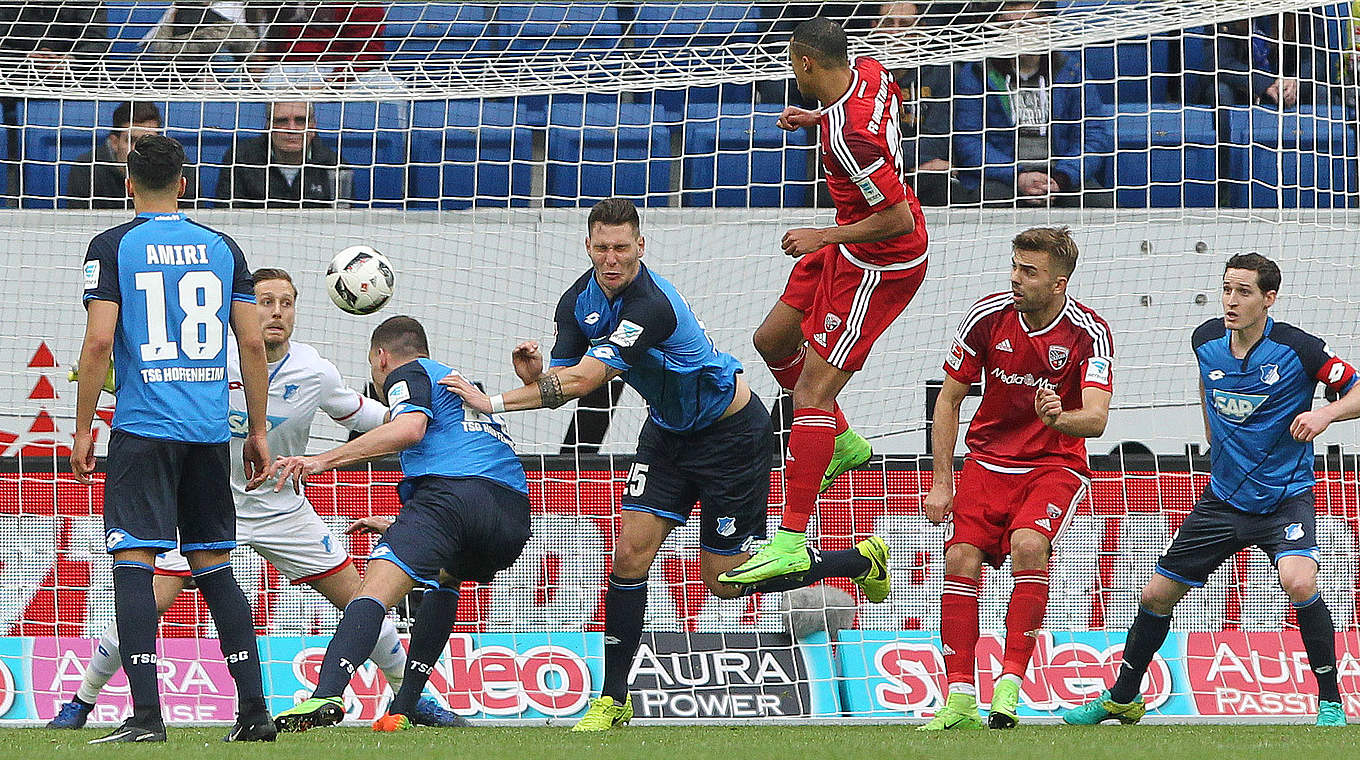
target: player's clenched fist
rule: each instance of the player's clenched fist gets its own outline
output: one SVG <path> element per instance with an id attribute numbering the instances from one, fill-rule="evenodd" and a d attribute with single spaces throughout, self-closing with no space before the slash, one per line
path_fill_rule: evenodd
<path id="1" fill-rule="evenodd" d="M 823 235 L 822 230 L 813 228 L 799 228 L 786 231 L 781 243 L 784 253 L 794 257 L 798 257 L 812 253 L 824 247 Z"/>
<path id="2" fill-rule="evenodd" d="M 944 522 L 952 510 L 954 497 L 953 490 L 949 485 L 938 484 L 933 486 L 925 498 L 923 506 L 926 517 L 934 524 L 939 524 Z"/>
<path id="3" fill-rule="evenodd" d="M 776 123 L 778 127 L 787 131 L 793 131 L 815 125 L 820 117 L 820 113 L 794 106 L 789 106 L 782 111 Z"/>
<path id="4" fill-rule="evenodd" d="M 1060 414 L 1064 411 L 1061 397 L 1053 389 L 1040 387 L 1036 392 L 1035 399 L 1035 408 L 1036 414 L 1045 425 L 1051 427 L 1055 424 Z"/>
<path id="5" fill-rule="evenodd" d="M 1294 439 L 1301 442 L 1311 442 L 1319 435 L 1324 432 L 1333 420 L 1327 412 L 1327 407 L 1301 413 L 1291 423 L 1290 432 Z"/>
<path id="6" fill-rule="evenodd" d="M 543 359 L 539 343 L 531 340 L 519 343 L 512 352 L 512 363 L 515 373 L 526 385 L 536 382 L 543 375 Z"/>

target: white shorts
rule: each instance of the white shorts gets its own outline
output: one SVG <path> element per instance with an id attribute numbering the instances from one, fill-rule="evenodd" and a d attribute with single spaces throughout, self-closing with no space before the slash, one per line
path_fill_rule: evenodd
<path id="1" fill-rule="evenodd" d="M 294 585 L 308 583 L 338 572 L 352 562 L 341 541 L 332 534 L 309 504 L 292 512 L 260 518 L 237 516 L 237 545 L 248 546 L 276 568 Z M 178 550 L 171 550 L 157 557 L 156 570 L 157 574 L 187 577 L 191 574 L 187 561 Z"/>

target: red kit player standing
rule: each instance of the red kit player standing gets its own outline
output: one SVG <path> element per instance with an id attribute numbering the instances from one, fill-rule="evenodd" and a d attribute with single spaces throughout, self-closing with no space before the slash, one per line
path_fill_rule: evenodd
<path id="1" fill-rule="evenodd" d="M 889 71 L 869 56 L 848 60 L 845 31 L 833 21 L 816 17 L 795 27 L 788 54 L 800 93 L 825 105 L 815 112 L 791 106 L 783 112 L 777 125 L 788 130 L 818 125 L 827 185 L 837 210 L 835 227 L 790 229 L 782 239 L 783 252 L 798 259 L 782 296 L 754 335 L 755 345 L 781 386 L 792 392 L 794 409 L 785 474 L 786 504 L 779 531 L 762 551 L 721 578 L 724 582 L 748 584 L 791 573 L 805 572 L 811 563 L 804 533 L 818 496 L 839 474 L 865 463 L 872 453 L 867 440 L 850 430 L 836 400 L 840 391 L 863 364 L 875 341 L 910 302 L 925 276 L 927 236 L 919 201 L 904 180 L 898 123 L 902 94 Z"/>
<path id="2" fill-rule="evenodd" d="M 1011 290 L 983 297 L 967 313 L 945 361 L 946 380 L 935 404 L 932 436 L 934 481 L 923 507 L 932 523 L 950 521 L 945 543 L 945 574 L 941 608 L 941 638 L 949 684 L 948 702 L 922 730 L 982 728 L 976 705 L 975 650 L 979 635 L 978 586 L 983 561 L 999 567 L 1009 553 L 1015 582 L 1007 615 L 1003 672 L 994 689 L 988 722 L 995 729 L 1016 725 L 1019 687 L 1029 663 L 1048 602 L 1048 566 L 1051 549 L 1089 489 L 1089 472 L 1084 439 L 1104 433 L 1112 391 L 1113 346 L 1107 324 L 1100 316 L 1067 295 L 1067 283 L 1077 263 L 1078 250 L 1066 227 L 1026 229 L 1012 240 Z M 984 380 L 983 397 L 965 438 L 968 452 L 955 495 L 953 463 L 961 403 L 971 384 Z"/>

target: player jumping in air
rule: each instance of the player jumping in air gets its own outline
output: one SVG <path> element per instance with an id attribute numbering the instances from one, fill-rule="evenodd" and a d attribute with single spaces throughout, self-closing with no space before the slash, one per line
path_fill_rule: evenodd
<path id="1" fill-rule="evenodd" d="M 266 412 L 268 380 L 265 350 L 250 272 L 241 250 L 231 238 L 189 220 L 176 209 L 185 188 L 183 147 L 170 137 L 146 136 L 129 152 L 127 185 L 137 217 L 93 238 L 83 265 L 87 327 L 80 360 L 75 434 L 70 463 L 78 481 L 90 483 L 95 464 L 91 425 L 112 352 L 116 360 L 119 398 L 109 439 L 103 505 L 107 550 L 112 554 L 116 628 L 133 701 L 133 714 L 114 731 L 92 742 L 162 742 L 167 739 L 158 694 L 156 642 L 157 604 L 153 589 L 153 564 L 158 553 L 180 547 L 218 629 L 227 666 L 237 688 L 238 714 L 227 741 L 273 740 L 276 732 L 267 712 L 251 610 L 233 575 L 228 551 L 236 544 L 229 450 L 227 322 L 237 337 L 245 413 L 241 460 L 247 490 L 258 486 L 269 472 Z"/>
<path id="2" fill-rule="evenodd" d="M 322 455 L 282 457 L 277 464 L 278 490 L 290 479 L 298 492 L 305 476 L 399 452 L 404 477 L 398 487 L 402 509 L 373 551 L 360 589 L 347 607 L 327 649 L 313 697 L 276 716 L 278 730 L 300 731 L 341 722 L 344 712 L 342 695 L 354 672 L 373 648 L 388 610 L 418 584 L 427 588 L 412 627 L 404 679 L 387 712 L 372 727 L 379 732 L 410 728 L 419 697 L 448 640 L 455 620 L 461 580 L 486 583 L 517 559 L 530 535 L 530 508 L 524 471 L 498 419 L 470 411 L 456 396 L 439 389 L 435 382 L 453 370 L 429 358 L 427 335 L 418 321 L 399 315 L 383 322 L 373 331 L 369 359 L 374 386 L 383 388 L 390 410 L 390 421 Z"/>
<path id="3" fill-rule="evenodd" d="M 1104 319 L 1066 294 L 1079 250 L 1065 227 L 1039 227 L 1024 231 L 1013 239 L 1010 290 L 979 299 L 967 314 L 944 362 L 945 381 L 935 404 L 932 429 L 933 483 L 923 505 L 927 518 L 936 524 L 947 521 L 944 588 L 941 603 L 941 639 L 948 679 L 948 701 L 921 730 L 982 729 L 976 705 L 976 647 L 979 636 L 978 589 L 983 561 L 999 568 L 1009 553 L 1015 583 L 1008 610 L 1002 674 L 995 685 L 988 722 L 994 729 L 1016 726 L 1019 686 L 1027 670 L 1047 608 L 1050 553 L 1089 489 L 1089 471 L 1084 439 L 1101 435 L 1106 427 L 1112 391 L 1113 344 Z M 983 397 L 966 436 L 968 452 L 955 494 L 953 456 L 958 434 L 960 406 L 972 383 L 984 382 Z"/>
<path id="4" fill-rule="evenodd" d="M 784 253 L 798 258 L 783 294 L 754 335 L 754 344 L 780 385 L 792 393 L 794 409 L 785 468 L 785 506 L 780 528 L 772 541 L 753 558 L 722 576 L 723 582 L 747 584 L 809 569 L 805 532 L 819 493 L 828 489 L 838 475 L 867 462 L 872 452 L 867 441 L 849 429 L 836 398 L 855 372 L 862 368 L 873 344 L 913 298 L 925 275 L 927 238 L 924 219 L 916 195 L 904 181 L 897 112 L 903 97 L 890 72 L 871 57 L 848 60 L 846 35 L 837 23 L 817 17 L 794 28 L 788 55 L 800 92 L 825 104 L 818 112 L 790 107 L 780 117 L 778 126 L 789 130 L 818 125 L 827 184 L 837 210 L 835 227 L 790 229 L 782 238 Z"/>
<path id="5" fill-rule="evenodd" d="M 1222 282 L 1223 317 L 1204 322 L 1192 334 L 1192 346 L 1198 361 L 1207 438 L 1210 444 L 1210 481 L 1142 590 L 1139 609 L 1127 635 L 1117 681 L 1094 700 L 1064 714 L 1068 724 L 1096 724 L 1112 718 L 1128 725 L 1138 722 L 1147 711 L 1140 686 L 1150 662 L 1167 637 L 1175 605 L 1190 588 L 1200 588 L 1224 561 L 1253 544 L 1269 555 L 1296 613 L 1299 630 L 1319 691 L 1318 726 L 1339 726 L 1347 724 L 1336 677 L 1335 630 L 1331 614 L 1317 587 L 1320 551 L 1315 530 L 1314 441 L 1332 422 L 1360 417 L 1360 383 L 1352 366 L 1330 352 L 1323 340 L 1267 316 L 1281 285 L 1280 267 L 1262 255 L 1248 252 L 1228 259 Z M 1342 397 L 1318 409 L 1311 409 L 1318 382 Z"/>
<path id="6" fill-rule="evenodd" d="M 443 381 L 470 406 L 484 413 L 558 407 L 620 377 L 647 401 L 649 410 L 621 500 L 621 523 L 605 598 L 605 674 L 602 693 L 572 730 L 597 731 L 623 726 L 634 716 L 627 679 L 640 642 L 647 599 L 648 572 L 660 547 L 673 528 L 686 523 L 697 500 L 700 505 L 700 573 L 707 588 L 718 598 L 734 598 L 750 592 L 785 591 L 830 577 L 852 577 L 872 603 L 884 601 L 889 591 L 887 544 L 874 535 L 848 550 L 809 554 L 806 572 L 745 587 L 720 582 L 720 574 L 747 559 L 750 543 L 764 537 L 771 465 L 769 450 L 773 433 L 768 412 L 743 379 L 741 363 L 716 349 L 698 319 L 671 283 L 641 263 L 645 247 L 636 206 L 623 198 L 611 198 L 594 205 L 588 218 L 586 249 L 593 266 L 562 295 L 555 316 L 557 335 L 546 374 L 537 342 L 525 342 L 515 348 L 511 360 L 524 386 L 490 397 L 459 376 Z"/>
<path id="7" fill-rule="evenodd" d="M 311 346 L 290 340 L 295 326 L 297 290 L 290 275 L 282 269 L 266 268 L 254 271 L 254 291 L 263 330 L 268 367 L 269 441 L 271 450 L 282 457 L 305 453 L 314 416 L 319 410 L 347 429 L 363 432 L 382 424 L 387 408 L 345 386 L 336 367 Z M 245 490 L 243 443 L 247 427 L 239 363 L 229 347 L 227 371 L 230 401 L 232 490 L 236 505 L 238 542 L 249 546 L 276 567 L 293 584 L 309 584 L 341 610 L 356 594 L 362 579 L 349 557 L 304 496 L 288 489 L 278 493 L 270 489 Z M 102 635 L 76 693 L 47 727 L 77 729 L 84 726 L 102 689 L 121 666 L 116 626 L 110 626 Z M 157 557 L 154 588 L 159 612 L 163 614 L 192 581 L 185 557 L 175 550 Z M 384 619 L 378 641 L 370 657 L 386 676 L 394 692 L 400 688 L 406 657 L 393 622 Z M 413 722 L 430 725 L 457 725 L 463 720 L 428 696 L 420 700 L 411 716 Z"/>

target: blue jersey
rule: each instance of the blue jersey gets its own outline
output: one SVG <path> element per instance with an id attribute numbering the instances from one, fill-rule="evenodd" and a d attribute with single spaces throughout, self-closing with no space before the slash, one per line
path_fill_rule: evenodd
<path id="1" fill-rule="evenodd" d="M 736 375 L 743 370 L 739 360 L 716 349 L 696 316 L 671 283 L 641 265 L 637 277 L 612 299 L 606 296 L 591 271 L 579 278 L 560 299 L 555 318 L 557 334 L 551 357 L 551 366 L 573 366 L 586 354 L 622 372 L 622 379 L 648 402 L 651 421 L 665 429 L 682 433 L 702 429 L 719 419 L 735 397 Z"/>
<path id="2" fill-rule="evenodd" d="M 512 447 L 512 441 L 494 415 L 482 415 L 465 407 L 460 397 L 438 385 L 438 380 L 452 372 L 451 367 L 427 358 L 420 358 L 402 365 L 391 372 L 384 383 L 384 391 L 392 418 L 405 413 L 420 413 L 429 417 L 425 433 L 419 443 L 401 452 L 400 459 L 405 478 L 433 475 L 448 477 L 477 477 L 493 480 L 527 495 L 526 475 Z"/>
<path id="3" fill-rule="evenodd" d="M 1290 325 L 1267 318 L 1264 336 L 1241 360 L 1231 354 L 1230 335 L 1221 318 L 1209 320 L 1194 331 L 1192 341 L 1198 361 L 1211 437 L 1211 490 L 1216 497 L 1247 513 L 1272 513 L 1283 500 L 1314 487 L 1314 444 L 1296 441 L 1288 430 L 1296 416 L 1311 409 L 1316 385 L 1319 381 L 1338 394 L 1347 392 L 1358 382 L 1354 368 L 1332 354 L 1322 340 Z"/>
<path id="4" fill-rule="evenodd" d="M 113 354 L 118 397 L 112 428 L 143 437 L 192 443 L 218 443 L 228 441 L 227 333 L 233 301 L 255 303 L 251 273 L 239 246 L 228 236 L 191 221 L 179 213 L 144 214 L 98 235 L 90 243 L 84 266 L 84 301 L 103 300 L 120 304 Z"/>

